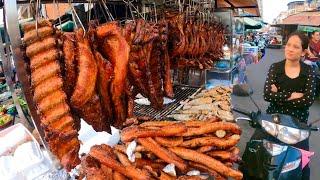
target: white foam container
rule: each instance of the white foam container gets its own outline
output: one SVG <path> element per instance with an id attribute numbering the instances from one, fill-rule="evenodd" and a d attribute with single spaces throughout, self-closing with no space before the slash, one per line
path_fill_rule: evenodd
<path id="1" fill-rule="evenodd" d="M 10 179 L 19 180 L 31 180 L 36 178 L 50 170 L 50 166 L 45 160 L 43 153 L 40 148 L 39 144 L 33 136 L 22 124 L 18 123 L 0 132 L 0 176 L 2 180 L 12 180 Z"/>

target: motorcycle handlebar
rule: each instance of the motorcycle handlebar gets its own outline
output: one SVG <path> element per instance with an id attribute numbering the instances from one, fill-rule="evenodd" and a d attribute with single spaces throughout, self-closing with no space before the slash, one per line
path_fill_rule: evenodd
<path id="1" fill-rule="evenodd" d="M 249 117 L 251 117 L 252 113 L 248 111 L 237 107 L 233 107 L 233 109 L 232 107 L 233 111 L 243 114 Z"/>

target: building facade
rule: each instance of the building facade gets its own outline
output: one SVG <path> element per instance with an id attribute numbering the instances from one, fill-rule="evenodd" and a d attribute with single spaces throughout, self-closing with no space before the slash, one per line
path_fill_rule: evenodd
<path id="1" fill-rule="evenodd" d="M 302 1 L 294 1 L 287 3 L 288 9 L 289 10 L 281 12 L 273 22 L 273 24 L 277 24 L 281 23 L 283 19 L 287 18 L 288 16 L 296 14 L 307 11 L 318 11 L 320 7 L 320 0 L 306 0 Z"/>

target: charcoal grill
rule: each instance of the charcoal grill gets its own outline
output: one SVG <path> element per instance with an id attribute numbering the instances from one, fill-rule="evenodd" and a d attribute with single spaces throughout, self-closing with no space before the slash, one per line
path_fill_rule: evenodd
<path id="1" fill-rule="evenodd" d="M 180 102 L 186 100 L 191 96 L 195 94 L 201 90 L 203 88 L 180 85 L 175 85 L 174 88 L 175 98 L 174 96 L 175 101 L 171 103 L 164 105 L 163 109 L 159 110 L 157 110 L 147 105 L 142 105 L 135 103 L 134 108 L 134 114 L 137 116 L 148 116 L 154 119 L 159 120 L 163 119 L 173 111 L 179 107 L 180 106 L 181 106 Z"/>

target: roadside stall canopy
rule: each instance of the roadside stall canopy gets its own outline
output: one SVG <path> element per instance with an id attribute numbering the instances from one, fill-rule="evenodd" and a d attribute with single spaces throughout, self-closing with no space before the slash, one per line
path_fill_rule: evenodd
<path id="1" fill-rule="evenodd" d="M 316 31 L 320 31 L 320 27 L 307 26 L 299 25 L 298 27 L 298 31 L 311 32 Z"/>
<path id="2" fill-rule="evenodd" d="M 257 0 L 245 0 L 247 1 L 241 0 L 216 0 L 215 3 L 215 8 L 218 9 L 242 9 L 244 12 L 245 16 L 258 17 L 260 16 L 259 6 L 258 5 Z M 244 16 L 243 14 L 242 16 Z"/>
<path id="3" fill-rule="evenodd" d="M 244 16 L 243 20 L 245 27 L 245 29 L 259 29 L 263 27 L 262 23 L 259 21 L 257 21 L 251 18 L 245 17 Z"/>

